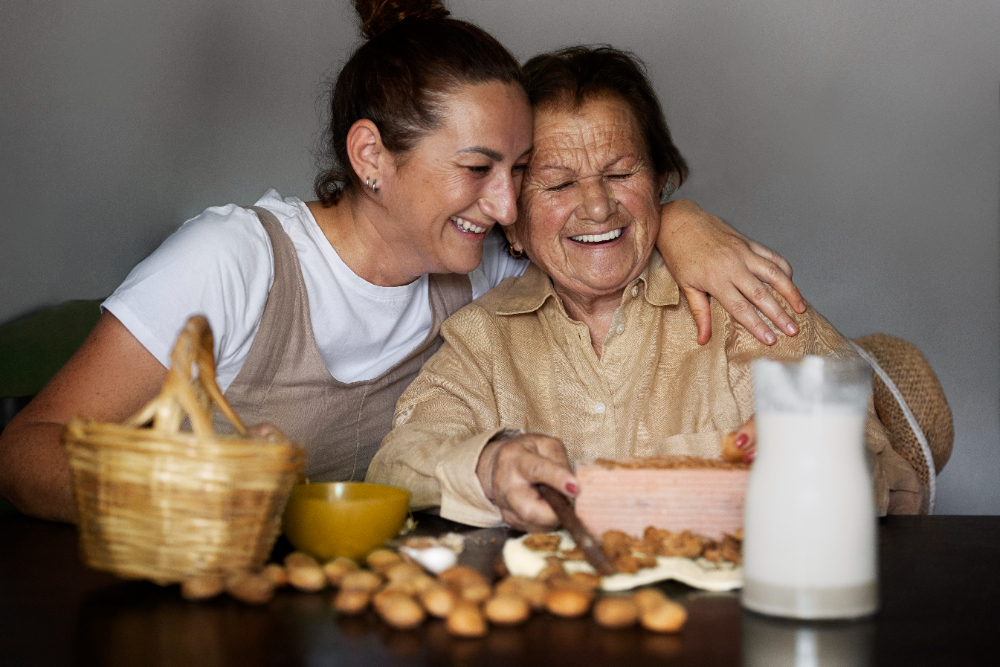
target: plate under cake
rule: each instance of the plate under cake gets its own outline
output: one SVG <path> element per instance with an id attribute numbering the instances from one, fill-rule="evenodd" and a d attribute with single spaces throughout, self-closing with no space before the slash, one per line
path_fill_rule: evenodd
<path id="1" fill-rule="evenodd" d="M 687 530 L 715 539 L 721 539 L 724 534 L 734 534 L 743 526 L 743 508 L 750 467 L 746 464 L 684 456 L 663 456 L 624 459 L 616 461 L 601 459 L 577 462 L 575 473 L 580 483 L 580 492 L 575 502 L 576 514 L 592 535 L 599 539 L 607 530 L 619 530 L 640 539 L 646 527 L 653 526 L 675 532 Z"/>

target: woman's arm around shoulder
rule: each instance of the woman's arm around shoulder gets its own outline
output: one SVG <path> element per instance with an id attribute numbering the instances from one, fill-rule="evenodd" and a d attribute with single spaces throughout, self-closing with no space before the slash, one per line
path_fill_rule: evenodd
<path id="1" fill-rule="evenodd" d="M 108 422 L 120 422 L 131 416 L 156 395 L 166 375 L 166 368 L 110 313 L 105 311 L 83 345 L 43 389 L 8 425 L 0 436 L 0 494 L 9 500 L 23 513 L 42 519 L 75 522 L 76 513 L 67 454 L 60 441 L 64 424 L 77 415 Z"/>

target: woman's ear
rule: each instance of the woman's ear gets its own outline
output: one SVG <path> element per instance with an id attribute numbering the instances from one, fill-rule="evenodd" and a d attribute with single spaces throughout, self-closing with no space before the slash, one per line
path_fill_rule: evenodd
<path id="1" fill-rule="evenodd" d="M 660 204 L 665 204 L 677 190 L 679 177 L 675 172 L 668 172 L 657 177 L 657 191 L 659 194 Z"/>
<path id="2" fill-rule="evenodd" d="M 348 131 L 346 144 L 348 157 L 352 168 L 363 183 L 369 180 L 374 183 L 382 179 L 382 160 L 387 151 L 382 143 L 380 133 L 375 123 L 367 119 L 360 119 L 354 123 Z"/>
<path id="3" fill-rule="evenodd" d="M 657 177 L 657 190 L 660 191 L 665 187 L 671 176 L 670 172 L 662 174 Z"/>

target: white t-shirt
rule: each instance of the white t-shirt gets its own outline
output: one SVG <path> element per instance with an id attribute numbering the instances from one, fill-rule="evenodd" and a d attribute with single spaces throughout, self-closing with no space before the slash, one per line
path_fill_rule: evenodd
<path id="1" fill-rule="evenodd" d="M 213 330 L 218 384 L 224 392 L 242 368 L 254 339 L 274 276 L 273 251 L 267 234 L 254 213 L 234 204 L 209 208 L 186 223 L 134 269 L 119 288 L 103 304 L 165 367 L 177 337 L 190 315 L 204 314 Z M 283 198 L 272 188 L 255 204 L 272 211 L 294 244 L 306 287 L 313 330 L 320 353 L 333 377 L 344 383 L 373 379 L 396 364 L 425 339 L 432 322 L 427 276 L 400 287 L 375 286 L 354 274 L 329 243 L 305 203 L 296 197 Z M 500 240 L 491 234 L 485 242 L 483 259 L 479 267 L 469 275 L 475 299 L 506 278 L 523 274 L 528 263 L 505 254 Z"/>

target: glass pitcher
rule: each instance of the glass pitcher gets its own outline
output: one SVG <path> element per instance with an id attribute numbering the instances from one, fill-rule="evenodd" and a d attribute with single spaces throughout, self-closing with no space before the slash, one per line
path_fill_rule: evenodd
<path id="1" fill-rule="evenodd" d="M 864 438 L 872 371 L 863 361 L 808 356 L 794 364 L 758 359 L 753 367 L 758 452 L 750 475 L 745 505 L 743 557 L 745 582 L 742 594 L 743 607 L 764 614 L 805 619 L 848 618 L 873 614 L 878 608 L 877 560 L 877 521 L 873 498 L 870 465 Z"/>

